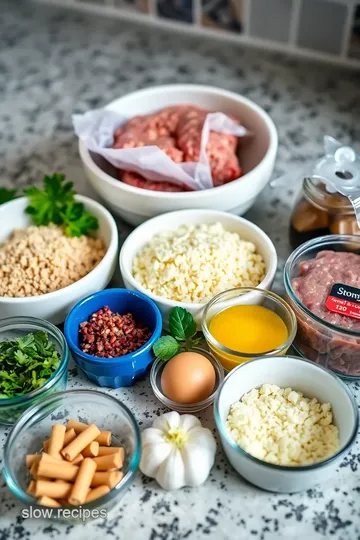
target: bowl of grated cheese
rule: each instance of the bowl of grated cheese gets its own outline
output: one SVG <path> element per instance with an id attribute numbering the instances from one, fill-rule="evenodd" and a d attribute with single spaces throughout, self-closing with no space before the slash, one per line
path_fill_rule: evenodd
<path id="1" fill-rule="evenodd" d="M 220 292 L 239 286 L 258 287 L 262 289 L 271 289 L 277 266 L 277 256 L 275 248 L 271 240 L 258 226 L 243 218 L 221 211 L 197 209 L 172 212 L 155 217 L 135 229 L 124 242 L 120 254 L 120 269 L 125 286 L 130 289 L 139 291 L 147 295 L 158 305 L 163 317 L 164 326 L 166 329 L 170 310 L 175 307 L 182 307 L 191 313 L 200 329 L 203 310 L 209 300 Z M 250 292 L 248 297 L 243 296 L 245 303 L 253 296 L 256 303 L 256 294 Z"/>
<path id="2" fill-rule="evenodd" d="M 325 368 L 305 359 L 290 356 L 274 357 L 258 358 L 240 365 L 229 373 L 219 388 L 214 403 L 214 417 L 225 454 L 237 472 L 248 481 L 265 490 L 282 493 L 300 492 L 328 479 L 355 442 L 359 425 L 358 407 L 351 392 L 341 380 Z"/>

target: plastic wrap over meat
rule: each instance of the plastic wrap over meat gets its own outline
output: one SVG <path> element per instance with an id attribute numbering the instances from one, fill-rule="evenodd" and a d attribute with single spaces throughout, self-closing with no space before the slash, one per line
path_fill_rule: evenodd
<path id="1" fill-rule="evenodd" d="M 158 191 L 183 191 L 209 189 L 234 180 L 242 174 L 236 151 L 239 137 L 247 135 L 247 131 L 236 118 L 190 105 L 177 105 L 168 107 L 152 114 L 137 116 L 127 120 L 113 111 L 102 109 L 93 110 L 81 115 L 73 115 L 73 124 L 76 133 L 88 149 L 101 155 L 119 170 L 118 177 L 126 184 Z"/>

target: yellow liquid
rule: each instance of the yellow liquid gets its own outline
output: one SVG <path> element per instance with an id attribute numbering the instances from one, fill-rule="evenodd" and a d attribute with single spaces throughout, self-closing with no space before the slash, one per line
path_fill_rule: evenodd
<path id="1" fill-rule="evenodd" d="M 226 309 L 214 316 L 209 325 L 209 330 L 212 336 L 222 345 L 228 348 L 241 353 L 252 354 L 256 357 L 264 353 L 275 349 L 284 344 L 288 337 L 288 331 L 286 326 L 280 316 L 265 307 L 257 305 L 238 305 Z M 211 347 L 213 351 L 219 358 L 226 369 L 231 369 L 249 358 L 243 358 L 228 354 Z"/>

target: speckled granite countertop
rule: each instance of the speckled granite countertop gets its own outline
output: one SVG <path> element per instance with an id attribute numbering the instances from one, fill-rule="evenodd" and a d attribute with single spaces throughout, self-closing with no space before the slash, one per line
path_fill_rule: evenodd
<path id="1" fill-rule="evenodd" d="M 140 28 L 120 21 L 111 21 L 9 0 L 0 2 L 0 184 L 22 187 L 41 180 L 43 174 L 56 170 L 63 171 L 74 180 L 79 191 L 93 196 L 82 171 L 70 119 L 72 112 L 99 106 L 134 89 L 162 83 L 193 82 L 216 85 L 244 94 L 261 105 L 271 114 L 279 129 L 280 142 L 276 174 L 282 173 L 289 167 L 321 152 L 322 136 L 328 133 L 348 143 L 360 140 L 359 75 L 316 64 L 306 64 L 260 51 L 246 50 L 219 42 L 203 41 Z M 172 493 L 163 492 L 154 482 L 138 474 L 136 481 L 118 508 L 112 511 L 107 518 L 77 526 L 22 519 L 20 506 L 0 480 L 0 538 L 4 540 L 28 538 L 61 538 L 94 540 L 100 538 L 143 540 L 224 539 L 285 540 L 306 538 L 310 540 L 330 538 L 354 540 L 360 539 L 360 449 L 358 444 L 343 461 L 334 477 L 324 484 L 301 494 L 287 495 L 269 494 L 249 485 L 234 472 L 219 448 L 215 466 L 207 482 L 199 489 L 185 489 Z M 286 237 L 292 193 L 291 186 L 281 194 L 267 187 L 247 217 L 260 225 L 275 242 L 280 259 L 276 288 L 281 288 L 282 265 L 290 250 Z M 110 391 L 131 407 L 142 427 L 150 425 L 153 417 L 164 411 L 153 396 L 146 380 L 132 387 Z M 89 387 L 90 383 L 75 369 L 71 369 L 69 387 Z M 200 415 L 202 421 L 213 430 L 212 408 Z M 125 238 L 130 228 L 119 222 L 120 237 Z M 0 441 L 5 442 L 8 431 L 0 428 Z M 351 384 L 352 390 L 360 397 L 360 384 Z"/>

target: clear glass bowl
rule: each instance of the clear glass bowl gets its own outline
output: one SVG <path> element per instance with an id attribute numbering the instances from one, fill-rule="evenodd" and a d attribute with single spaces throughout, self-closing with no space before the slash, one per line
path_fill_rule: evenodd
<path id="1" fill-rule="evenodd" d="M 36 503 L 35 499 L 26 493 L 29 480 L 29 475 L 25 461 L 25 455 L 40 452 L 43 441 L 48 438 L 53 424 L 58 423 L 66 424 L 69 419 L 73 419 L 87 423 L 94 423 L 102 430 L 110 430 L 112 434 L 112 446 L 123 446 L 125 450 L 125 457 L 123 469 L 124 476 L 117 486 L 104 496 L 92 502 L 80 506 L 82 510 L 87 509 L 91 512 L 88 518 L 95 517 L 106 517 L 105 513 L 118 502 L 132 482 L 139 465 L 141 449 L 140 432 L 136 421 L 130 410 L 117 399 L 112 396 L 97 391 L 77 390 L 70 390 L 50 396 L 24 413 L 13 428 L 6 442 L 4 453 L 4 478 L 12 493 L 25 504 L 32 507 L 34 516 L 34 509 L 45 508 Z M 50 517 L 54 519 L 66 519 L 61 509 L 53 509 Z M 66 520 L 80 521 L 82 516 L 69 516 Z M 96 515 L 99 510 L 103 511 L 100 515 Z"/>
<path id="2" fill-rule="evenodd" d="M 42 319 L 27 317 L 14 317 L 0 320 L 0 341 L 4 341 L 13 340 L 29 333 L 41 330 L 47 332 L 49 336 L 49 340 L 53 342 L 61 358 L 59 367 L 46 383 L 40 388 L 18 397 L 0 399 L 0 424 L 8 425 L 12 425 L 27 408 L 37 403 L 55 392 L 65 390 L 67 383 L 68 370 L 69 350 L 64 336 L 58 328 L 49 322 Z"/>
<path id="3" fill-rule="evenodd" d="M 294 340 L 297 325 L 295 315 L 292 309 L 284 300 L 274 293 L 261 289 L 253 287 L 238 287 L 221 293 L 214 297 L 206 306 L 204 310 L 202 322 L 202 330 L 208 345 L 210 349 L 228 372 L 240 364 L 258 357 L 285 355 Z M 261 305 L 277 314 L 283 321 L 287 327 L 288 337 L 284 343 L 276 349 L 252 354 L 233 350 L 221 344 L 214 338 L 209 329 L 210 322 L 216 314 L 228 308 L 237 305 Z"/>
<path id="4" fill-rule="evenodd" d="M 287 260 L 284 270 L 284 280 L 288 301 L 295 313 L 298 325 L 298 331 L 293 346 L 298 354 L 326 367 L 345 379 L 355 380 L 360 378 L 360 333 L 336 326 L 320 318 L 313 313 L 300 301 L 292 287 L 292 279 L 299 276 L 299 267 L 302 262 L 315 258 L 320 251 L 329 250 L 360 254 L 360 237 L 356 235 L 329 235 L 308 241 L 296 249 Z"/>
<path id="5" fill-rule="evenodd" d="M 198 347 L 191 348 L 191 350 L 205 356 L 212 364 L 215 370 L 216 379 L 214 389 L 210 396 L 206 399 L 196 403 L 178 403 L 166 397 L 163 393 L 161 387 L 161 375 L 166 363 L 160 359 L 156 359 L 153 364 L 150 373 L 150 382 L 154 393 L 158 400 L 171 410 L 174 410 L 180 413 L 192 413 L 200 411 L 206 408 L 213 403 L 215 396 L 217 390 L 224 378 L 224 371 L 221 365 L 215 357 L 210 352 Z"/>

